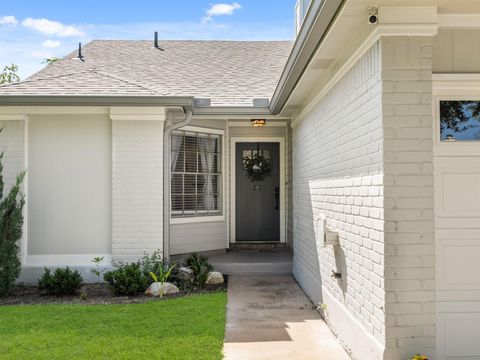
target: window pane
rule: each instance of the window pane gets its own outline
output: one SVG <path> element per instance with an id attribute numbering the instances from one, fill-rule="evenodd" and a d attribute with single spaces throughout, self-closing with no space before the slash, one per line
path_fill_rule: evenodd
<path id="1" fill-rule="evenodd" d="M 480 101 L 466 101 L 451 100 L 447 101 L 440 101 L 440 135 L 442 141 L 457 141 L 480 140 Z"/>
<path id="2" fill-rule="evenodd" d="M 185 172 L 189 172 L 193 173 L 197 172 L 197 166 L 196 168 L 197 163 L 196 161 L 197 153 L 193 152 L 186 152 L 185 155 Z"/>
<path id="3" fill-rule="evenodd" d="M 183 210 L 183 196 L 179 195 L 172 195 L 172 211 L 177 211 L 182 212 Z"/>
<path id="4" fill-rule="evenodd" d="M 172 135 L 172 142 L 171 163 L 173 172 L 184 172 L 184 154 L 183 137 L 183 133 L 178 134 L 177 132 Z"/>
<path id="5" fill-rule="evenodd" d="M 207 206 L 206 205 L 205 198 L 205 194 L 197 194 L 197 210 L 200 211 L 204 211 L 208 210 Z"/>
<path id="6" fill-rule="evenodd" d="M 210 209 L 210 211 L 218 211 L 219 209 L 220 196 L 218 195 L 213 195 L 213 202 L 212 206 L 213 205 Z"/>
<path id="7" fill-rule="evenodd" d="M 172 194 L 182 194 L 183 192 L 183 175 L 179 174 L 173 174 L 172 177 Z"/>
<path id="8" fill-rule="evenodd" d="M 185 195 L 184 198 L 184 211 L 185 213 L 189 212 L 191 213 L 196 211 L 196 196 L 194 195 Z"/>
<path id="9" fill-rule="evenodd" d="M 206 192 L 206 188 L 207 180 L 208 175 L 200 174 L 198 175 L 197 176 L 197 193 L 204 193 Z"/>
<path id="10" fill-rule="evenodd" d="M 210 166 L 211 173 L 220 173 L 221 171 L 221 155 L 214 155 L 212 156 L 211 157 L 211 161 L 213 161 L 213 163 L 211 167 Z"/>
<path id="11" fill-rule="evenodd" d="M 184 193 L 187 194 L 195 194 L 196 192 L 196 175 L 185 174 L 184 177 Z"/>
<path id="12" fill-rule="evenodd" d="M 220 191 L 220 175 L 210 175 L 211 179 L 211 192 L 214 194 L 218 194 Z"/>
<path id="13" fill-rule="evenodd" d="M 197 137 L 193 134 L 190 133 L 185 135 L 185 151 L 190 152 L 197 152 Z"/>
<path id="14" fill-rule="evenodd" d="M 219 154 L 221 153 L 221 140 L 219 136 L 213 135 L 212 138 L 213 146 L 212 144 L 213 152 Z"/>

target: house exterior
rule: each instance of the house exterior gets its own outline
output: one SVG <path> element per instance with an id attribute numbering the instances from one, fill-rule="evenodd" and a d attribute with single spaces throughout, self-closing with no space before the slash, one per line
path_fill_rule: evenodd
<path id="1" fill-rule="evenodd" d="M 70 265 L 88 273 L 91 257 L 104 255 L 107 260 L 136 260 L 143 252 L 162 248 L 165 257 L 197 251 L 223 250 L 241 241 L 283 242 L 294 250 L 294 277 L 314 303 L 319 304 L 324 317 L 354 359 L 405 359 L 418 352 L 435 359 L 480 359 L 480 299 L 480 137 L 477 129 L 480 97 L 480 2 L 465 0 L 379 0 L 374 4 L 361 0 L 326 0 L 297 5 L 296 42 L 256 42 L 160 41 L 158 49 L 149 42 L 95 41 L 84 47 L 82 60 L 75 52 L 20 83 L 0 87 L 0 119 L 5 123 L 0 143 L 5 152 L 5 172 L 8 185 L 21 170 L 27 168 L 25 226 L 22 242 L 23 281 L 33 281 L 44 266 Z M 261 181 L 250 181 L 242 163 L 260 152 L 271 166 Z M 326 230 L 334 242 L 338 233 L 338 245 L 324 244 Z"/>

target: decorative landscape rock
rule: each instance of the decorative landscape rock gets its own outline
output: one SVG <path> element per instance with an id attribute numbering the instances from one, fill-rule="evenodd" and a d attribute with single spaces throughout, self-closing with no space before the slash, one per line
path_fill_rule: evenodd
<path id="1" fill-rule="evenodd" d="M 187 267 L 180 267 L 178 270 L 180 276 L 186 279 L 191 279 L 193 276 L 193 270 Z"/>
<path id="2" fill-rule="evenodd" d="M 163 283 L 157 282 L 153 282 L 145 292 L 147 296 L 159 297 L 159 296 L 175 294 L 179 292 L 179 289 L 173 284 L 167 282 Z"/>
<path id="3" fill-rule="evenodd" d="M 221 284 L 224 282 L 224 278 L 221 272 L 213 271 L 211 272 L 210 272 L 206 281 L 206 285 L 216 285 Z"/>

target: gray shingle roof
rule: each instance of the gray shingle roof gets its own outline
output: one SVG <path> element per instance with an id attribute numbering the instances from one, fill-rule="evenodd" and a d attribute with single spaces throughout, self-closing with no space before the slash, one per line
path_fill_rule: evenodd
<path id="1" fill-rule="evenodd" d="M 83 95 L 190 96 L 211 99 L 213 106 L 252 106 L 253 98 L 271 98 L 292 46 L 294 42 L 286 41 L 160 41 L 160 46 L 163 50 L 153 49 L 151 41 L 137 41 L 95 40 L 83 47 L 84 62 L 76 58 L 76 52 L 71 53 L 63 59 L 50 65 L 21 82 L 0 86 L 0 95 Z"/>

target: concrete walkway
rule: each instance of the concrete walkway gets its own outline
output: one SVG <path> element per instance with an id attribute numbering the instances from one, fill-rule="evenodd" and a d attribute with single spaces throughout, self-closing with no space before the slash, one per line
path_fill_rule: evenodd
<path id="1" fill-rule="evenodd" d="M 227 322 L 224 346 L 224 355 L 226 360 L 248 359 L 253 360 L 293 360 L 297 359 L 302 360 L 349 360 L 349 358 L 318 313 L 312 309 L 312 304 L 291 276 L 285 275 L 233 275 L 229 277 L 228 292 Z"/>

